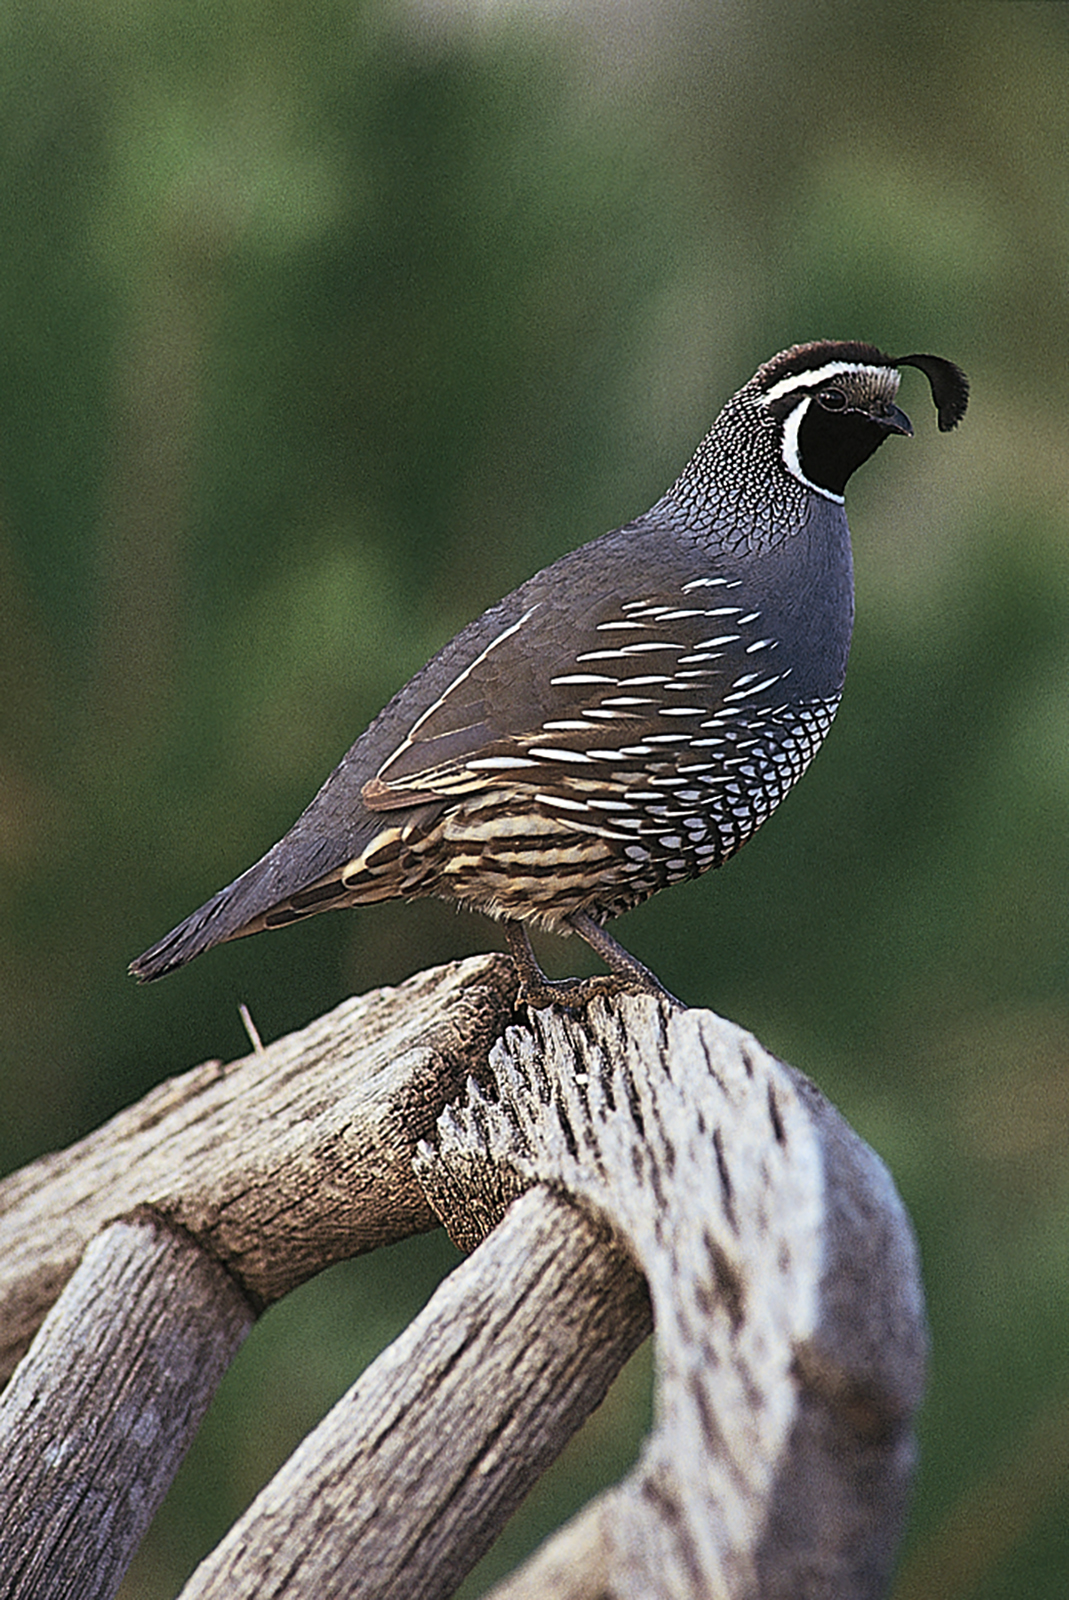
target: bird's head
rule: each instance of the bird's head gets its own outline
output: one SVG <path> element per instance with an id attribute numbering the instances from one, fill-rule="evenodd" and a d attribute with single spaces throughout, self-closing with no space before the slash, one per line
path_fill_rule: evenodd
<path id="1" fill-rule="evenodd" d="M 950 361 L 924 353 L 893 359 L 869 344 L 841 341 L 818 341 L 786 349 L 761 366 L 742 394 L 780 431 L 782 466 L 803 485 L 828 498 L 841 502 L 848 478 L 893 433 L 912 435 L 911 421 L 895 403 L 903 365 L 917 367 L 928 379 L 941 431 L 953 429 L 964 416 L 968 401 L 968 382 L 963 371 Z"/>

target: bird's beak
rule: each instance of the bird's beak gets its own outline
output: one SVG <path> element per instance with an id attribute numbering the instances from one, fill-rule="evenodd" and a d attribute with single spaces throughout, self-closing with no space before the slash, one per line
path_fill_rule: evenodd
<path id="1" fill-rule="evenodd" d="M 914 430 L 909 418 L 902 410 L 891 404 L 883 414 L 874 417 L 874 421 L 889 432 L 897 433 L 912 438 Z"/>

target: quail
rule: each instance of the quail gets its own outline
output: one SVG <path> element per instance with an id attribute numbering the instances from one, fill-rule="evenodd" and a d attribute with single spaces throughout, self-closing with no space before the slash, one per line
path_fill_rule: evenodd
<path id="1" fill-rule="evenodd" d="M 827 734 L 842 692 L 853 619 L 852 559 L 843 501 L 847 479 L 891 434 L 912 435 L 911 422 L 895 403 L 903 365 L 925 373 L 943 432 L 955 428 L 967 409 L 968 379 L 954 363 L 926 353 L 893 359 L 867 343 L 817 340 L 774 355 L 728 402 L 675 483 L 649 512 L 556 560 L 463 630 L 398 692 L 346 754 L 289 832 L 256 863 L 131 963 L 139 980 L 155 980 L 223 941 L 287 925 L 323 910 L 399 897 L 438 896 L 502 920 L 528 1005 L 582 1004 L 601 987 L 668 992 L 609 932 L 604 924 L 665 887 L 720 866 L 749 839 L 803 773 Z M 581 935 L 610 969 L 611 978 L 549 981 L 534 958 L 528 926 Z"/>

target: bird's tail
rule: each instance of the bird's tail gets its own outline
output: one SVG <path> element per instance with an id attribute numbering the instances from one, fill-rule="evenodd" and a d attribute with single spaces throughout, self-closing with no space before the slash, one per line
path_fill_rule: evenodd
<path id="1" fill-rule="evenodd" d="M 141 982 L 149 982 L 170 973 L 215 945 L 274 927 L 280 927 L 336 905 L 354 902 L 353 889 L 342 882 L 339 868 L 301 890 L 280 898 L 278 885 L 271 887 L 270 858 L 266 857 L 229 885 L 221 890 L 132 962 L 128 971 Z"/>
<path id="2" fill-rule="evenodd" d="M 419 893 L 428 868 L 417 850 L 442 806 L 412 808 L 403 814 L 392 813 L 387 820 L 369 814 L 347 835 L 320 836 L 311 807 L 290 833 L 236 880 L 214 896 L 131 963 L 129 970 L 139 981 L 148 982 L 168 974 L 215 945 L 268 929 L 283 927 L 323 910 Z"/>
<path id="3" fill-rule="evenodd" d="M 234 895 L 242 880 L 238 879 L 235 883 L 220 891 L 129 964 L 129 972 L 141 982 L 153 981 L 180 967 L 199 954 L 217 944 L 256 930 L 234 910 Z"/>

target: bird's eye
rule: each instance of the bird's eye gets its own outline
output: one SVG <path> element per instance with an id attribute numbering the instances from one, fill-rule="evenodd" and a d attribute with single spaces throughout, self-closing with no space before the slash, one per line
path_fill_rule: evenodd
<path id="1" fill-rule="evenodd" d="M 846 405 L 846 398 L 844 392 L 836 388 L 828 388 L 818 392 L 816 397 L 820 405 L 825 409 L 831 411 L 842 411 Z"/>

